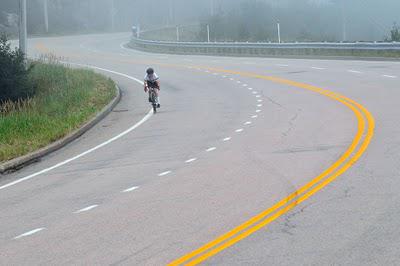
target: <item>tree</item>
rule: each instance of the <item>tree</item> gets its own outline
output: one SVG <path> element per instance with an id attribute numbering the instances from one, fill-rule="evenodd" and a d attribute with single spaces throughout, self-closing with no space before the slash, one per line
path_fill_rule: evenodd
<path id="1" fill-rule="evenodd" d="M 400 42 L 400 28 L 395 22 L 391 31 L 391 41 L 394 42 Z"/>
<path id="2" fill-rule="evenodd" d="M 25 59 L 23 54 L 18 49 L 12 50 L 10 45 L 5 35 L 0 37 L 0 103 L 11 100 L 12 101 L 16 101 L 20 99 L 24 99 L 33 95 L 34 93 L 34 87 L 30 84 L 28 75 L 31 69 L 25 69 Z"/>

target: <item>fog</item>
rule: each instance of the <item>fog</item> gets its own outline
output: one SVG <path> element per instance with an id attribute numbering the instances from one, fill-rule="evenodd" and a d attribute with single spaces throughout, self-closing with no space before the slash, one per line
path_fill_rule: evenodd
<path id="1" fill-rule="evenodd" d="M 140 25 L 141 29 L 148 29 L 179 25 L 183 27 L 190 25 L 199 25 L 192 35 L 201 40 L 204 33 L 204 25 L 210 25 L 212 41 L 275 41 L 277 22 L 280 22 L 282 37 L 282 41 L 381 41 L 386 38 L 390 39 L 390 32 L 395 22 L 400 24 L 400 0 L 394 0 L 218 0 L 69 0 L 28 0 L 28 31 L 29 35 L 88 33 L 119 31 L 129 31 L 133 25 Z M 0 31 L 5 32 L 10 35 L 16 35 L 18 31 L 18 0 L 0 0 Z M 47 2 L 48 24 L 48 30 L 45 21 L 45 2 Z"/>

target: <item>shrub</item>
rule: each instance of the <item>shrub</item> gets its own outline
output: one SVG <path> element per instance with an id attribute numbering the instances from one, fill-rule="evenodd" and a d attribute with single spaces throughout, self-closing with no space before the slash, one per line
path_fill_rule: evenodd
<path id="1" fill-rule="evenodd" d="M 16 101 L 27 98 L 31 97 L 34 93 L 34 87 L 29 80 L 29 76 L 30 68 L 28 70 L 25 66 L 24 54 L 17 49 L 13 50 L 5 35 L 0 36 L 0 103 L 8 101 Z"/>

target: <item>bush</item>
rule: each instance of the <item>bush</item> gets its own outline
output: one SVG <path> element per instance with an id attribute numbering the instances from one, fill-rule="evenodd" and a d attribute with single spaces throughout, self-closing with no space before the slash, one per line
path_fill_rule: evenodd
<path id="1" fill-rule="evenodd" d="M 25 67 L 24 57 L 23 53 L 16 49 L 12 51 L 10 44 L 4 35 L 0 37 L 0 103 L 8 101 L 16 101 L 28 98 L 34 95 L 34 87 L 29 80 L 29 75 L 30 70 Z"/>

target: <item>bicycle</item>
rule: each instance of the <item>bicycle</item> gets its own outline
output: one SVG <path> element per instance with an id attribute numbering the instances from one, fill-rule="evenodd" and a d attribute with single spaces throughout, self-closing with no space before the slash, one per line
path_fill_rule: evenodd
<path id="1" fill-rule="evenodd" d="M 151 104 L 153 108 L 153 112 L 154 114 L 157 113 L 157 97 L 156 88 L 154 88 L 150 87 L 149 90 L 149 101 Z"/>

